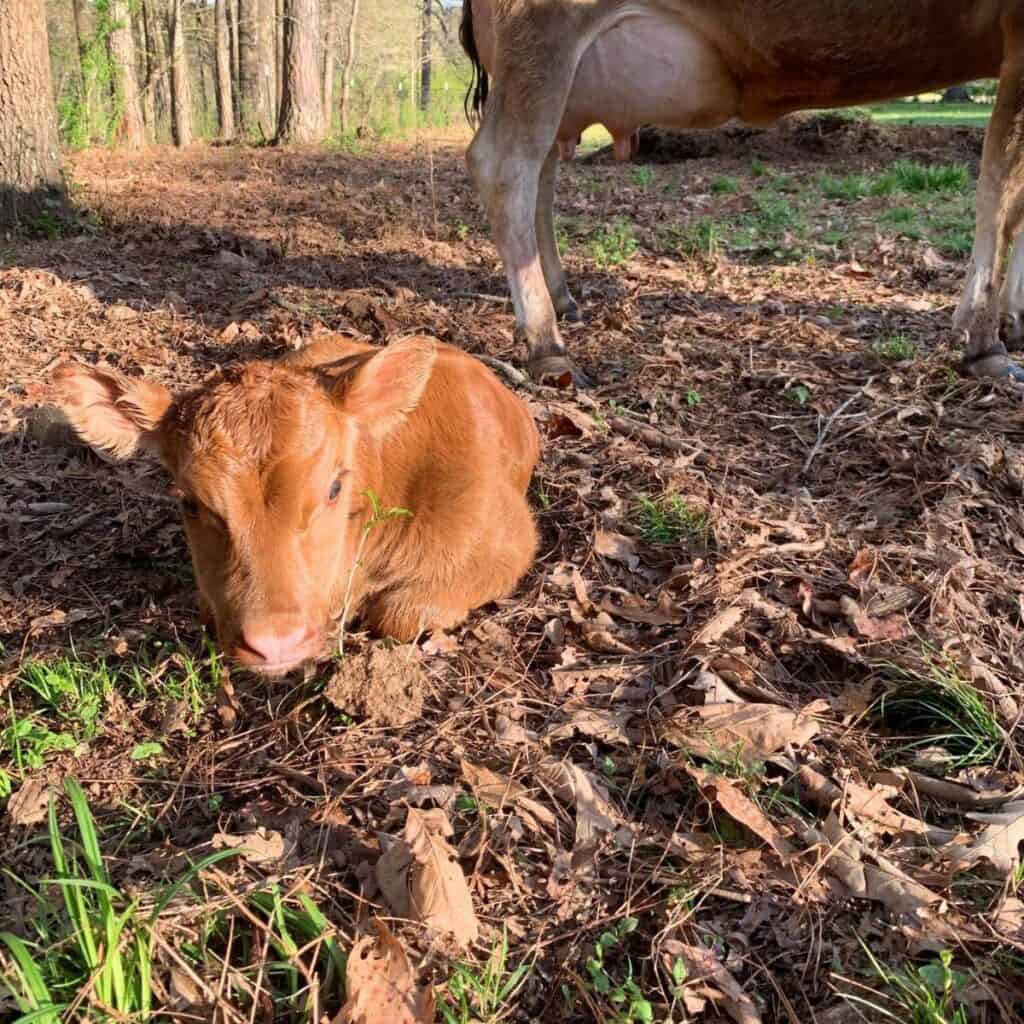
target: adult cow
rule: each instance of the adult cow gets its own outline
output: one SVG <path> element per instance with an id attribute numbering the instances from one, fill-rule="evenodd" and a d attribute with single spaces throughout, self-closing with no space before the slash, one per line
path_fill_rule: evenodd
<path id="1" fill-rule="evenodd" d="M 461 35 L 476 72 L 473 107 L 483 118 L 466 158 L 484 203 L 510 285 L 519 335 L 527 342 L 529 371 L 537 378 L 565 378 L 576 372 L 560 337 L 556 317 L 579 318 L 558 254 L 552 222 L 552 201 L 559 150 L 570 152 L 583 128 L 602 122 L 614 136 L 616 157 L 628 158 L 634 133 L 643 122 L 678 128 L 710 128 L 737 117 L 753 125 L 767 125 L 790 111 L 877 101 L 998 74 L 998 95 L 986 137 L 976 199 L 976 232 L 970 268 L 953 323 L 965 340 L 964 370 L 974 376 L 1009 377 L 1024 384 L 1024 372 L 1009 359 L 999 331 L 1001 313 L 1006 340 L 1024 341 L 1024 243 L 1015 247 L 1008 272 L 1003 267 L 1024 216 L 1024 0 L 676 0 L 465 0 Z"/>

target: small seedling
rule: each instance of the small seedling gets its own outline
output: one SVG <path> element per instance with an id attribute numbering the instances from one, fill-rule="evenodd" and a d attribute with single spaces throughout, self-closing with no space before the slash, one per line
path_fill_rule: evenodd
<path id="1" fill-rule="evenodd" d="M 620 980 L 614 970 L 607 963 L 606 957 L 621 944 L 624 938 L 637 929 L 638 919 L 627 916 L 613 928 L 602 932 L 594 946 L 594 954 L 586 960 L 587 987 L 592 993 L 605 999 L 611 1004 L 612 1015 L 604 1019 L 616 1024 L 654 1024 L 653 1005 L 645 996 L 634 976 L 631 959 L 626 958 L 626 977 Z"/>
<path id="2" fill-rule="evenodd" d="M 349 572 L 343 603 L 339 635 L 338 658 L 344 657 L 345 626 L 349 615 L 355 575 L 362 566 L 362 558 L 365 546 L 371 533 L 379 527 L 398 518 L 410 517 L 414 514 L 410 510 L 398 507 L 385 508 L 378 497 L 370 488 L 365 493 L 371 507 L 371 515 L 361 530 L 352 567 Z"/>
<path id="3" fill-rule="evenodd" d="M 534 964 L 523 961 L 511 971 L 508 965 L 508 931 L 503 931 L 501 940 L 496 944 L 482 969 L 463 963 L 455 963 L 439 1006 L 445 1024 L 494 1024 L 513 1015 L 513 1000 L 524 984 Z"/>
<path id="4" fill-rule="evenodd" d="M 461 241 L 465 241 L 470 232 L 470 226 L 461 220 L 461 219 L 456 221 L 455 226 L 455 231 L 457 238 Z"/>
<path id="5" fill-rule="evenodd" d="M 756 158 L 751 161 L 750 170 L 753 177 L 763 177 L 769 173 L 768 167 L 764 162 L 757 158 Z"/>
<path id="6" fill-rule="evenodd" d="M 874 352 L 882 358 L 895 361 L 907 360 L 913 358 L 915 351 L 914 343 L 903 334 L 897 334 L 875 342 L 872 347 Z"/>
<path id="7" fill-rule="evenodd" d="M 632 226 L 620 218 L 601 229 L 591 241 L 589 248 L 591 256 L 598 265 L 606 268 L 626 262 L 635 254 L 638 248 L 638 243 L 634 235 Z"/>
<path id="8" fill-rule="evenodd" d="M 788 399 L 801 407 L 805 407 L 811 396 L 811 390 L 805 385 L 799 384 L 785 390 L 783 394 Z"/>
<path id="9" fill-rule="evenodd" d="M 673 544 L 685 541 L 705 541 L 710 529 L 709 519 L 706 512 L 688 503 L 680 495 L 673 494 L 654 497 L 642 496 L 637 498 L 634 504 L 634 515 L 645 541 L 658 544 Z"/>
<path id="10" fill-rule="evenodd" d="M 710 185 L 711 192 L 717 194 L 734 194 L 738 192 L 739 186 L 738 182 L 735 178 L 727 176 L 722 176 L 713 180 Z"/>
<path id="11" fill-rule="evenodd" d="M 698 391 L 691 387 L 686 389 L 685 396 L 685 401 L 688 407 L 693 408 L 700 404 L 702 399 Z"/>
<path id="12" fill-rule="evenodd" d="M 721 233 L 719 227 L 713 219 L 701 218 L 682 228 L 677 225 L 670 226 L 665 233 L 669 248 L 684 257 L 694 257 L 712 260 L 717 256 L 720 247 Z"/>
<path id="13" fill-rule="evenodd" d="M 646 165 L 642 165 L 634 168 L 632 176 L 634 184 L 638 187 L 646 189 L 654 182 L 655 173 L 652 167 Z"/>

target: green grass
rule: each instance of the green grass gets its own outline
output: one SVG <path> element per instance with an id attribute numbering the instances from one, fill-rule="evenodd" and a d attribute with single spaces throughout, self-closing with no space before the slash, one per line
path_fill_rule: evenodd
<path id="1" fill-rule="evenodd" d="M 660 242 L 666 250 L 685 258 L 699 258 L 714 259 L 719 252 L 723 235 L 722 227 L 712 218 L 699 218 L 682 226 L 675 222 L 661 232 Z"/>
<path id="2" fill-rule="evenodd" d="M 466 963 L 455 963 L 438 1007 L 444 1024 L 495 1024 L 512 1016 L 515 1009 L 514 1001 L 532 969 L 532 963 L 522 962 L 512 970 L 508 963 L 508 936 L 505 930 L 482 969 Z"/>
<path id="3" fill-rule="evenodd" d="M 633 184 L 638 187 L 646 189 L 652 185 L 655 179 L 655 172 L 653 168 L 648 165 L 638 165 L 633 168 L 632 175 Z"/>
<path id="4" fill-rule="evenodd" d="M 971 177 L 967 165 L 961 163 L 928 165 L 906 160 L 899 160 L 887 171 L 873 181 L 870 194 L 884 196 L 900 193 L 910 194 L 956 192 L 964 191 L 971 185 Z"/>
<path id="5" fill-rule="evenodd" d="M 592 237 L 587 248 L 590 256 L 600 266 L 606 268 L 619 265 L 629 260 L 636 253 L 638 246 L 632 225 L 623 219 L 618 219 L 598 229 Z"/>
<path id="6" fill-rule="evenodd" d="M 685 541 L 702 541 L 706 539 L 710 529 L 709 514 L 687 502 L 679 495 L 672 494 L 654 497 L 640 496 L 633 503 L 633 517 L 644 539 L 654 544 L 673 544 Z"/>
<path id="7" fill-rule="evenodd" d="M 1006 736 L 988 700 L 972 684 L 961 677 L 955 664 L 938 655 L 927 655 L 920 671 L 914 672 L 892 665 L 882 667 L 889 688 L 873 708 L 875 717 L 891 731 L 911 738 L 897 747 L 896 756 L 904 756 L 928 748 L 940 748 L 946 752 L 950 770 L 995 764 L 1004 749 Z"/>
<path id="8" fill-rule="evenodd" d="M 895 334 L 875 342 L 872 346 L 872 350 L 882 358 L 895 361 L 900 361 L 913 358 L 917 350 L 912 341 L 902 334 Z"/>
<path id="9" fill-rule="evenodd" d="M 966 125 L 985 128 L 992 113 L 992 105 L 984 103 L 954 104 L 898 101 L 898 102 L 872 104 L 867 109 L 871 120 L 891 124 Z"/>
<path id="10" fill-rule="evenodd" d="M 710 184 L 710 191 L 715 194 L 734 194 L 738 192 L 739 188 L 739 183 L 737 179 L 730 176 L 722 176 L 713 180 Z"/>
<path id="11" fill-rule="evenodd" d="M 823 197 L 830 199 L 856 200 L 870 195 L 872 183 L 870 176 L 863 174 L 854 173 L 838 176 L 824 173 L 818 176 L 817 185 Z"/>
<path id="12" fill-rule="evenodd" d="M 603 1004 L 600 1019 L 608 1024 L 653 1024 L 654 1018 L 653 1006 L 641 988 L 635 977 L 631 960 L 625 956 L 625 970 L 609 964 L 609 955 L 617 951 L 629 934 L 636 930 L 639 922 L 635 917 L 626 917 L 613 927 L 602 932 L 593 946 L 593 954 L 585 960 L 586 977 L 584 984 L 598 1004 Z"/>

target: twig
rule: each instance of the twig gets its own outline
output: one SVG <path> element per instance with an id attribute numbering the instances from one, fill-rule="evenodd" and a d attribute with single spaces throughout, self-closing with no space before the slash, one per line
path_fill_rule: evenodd
<path id="1" fill-rule="evenodd" d="M 823 447 L 826 438 L 834 422 L 857 398 L 863 394 L 873 381 L 873 377 L 870 377 L 867 382 L 844 402 L 832 413 L 819 430 L 817 440 L 808 455 L 801 470 L 801 475 L 806 475 L 814 459 Z"/>
<path id="2" fill-rule="evenodd" d="M 448 293 L 449 297 L 455 299 L 470 299 L 503 304 L 507 304 L 511 302 L 510 296 L 501 296 L 485 293 L 466 291 Z"/>

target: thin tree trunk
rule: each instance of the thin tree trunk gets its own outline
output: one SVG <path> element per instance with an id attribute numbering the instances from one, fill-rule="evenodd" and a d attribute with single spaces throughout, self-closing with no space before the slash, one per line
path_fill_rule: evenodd
<path id="1" fill-rule="evenodd" d="M 347 33 L 347 42 L 346 57 L 343 72 L 342 94 L 340 115 L 342 132 L 346 133 L 349 128 L 349 109 L 352 78 L 354 71 L 355 64 L 357 29 L 359 6 L 359 0 L 351 0 L 351 7 Z"/>
<path id="2" fill-rule="evenodd" d="M 229 24 L 230 40 L 230 67 L 235 131 L 240 131 L 241 89 L 239 54 L 239 0 L 224 0 Z"/>
<path id="3" fill-rule="evenodd" d="M 275 136 L 279 108 L 277 101 L 277 80 L 279 76 L 279 63 L 276 58 L 277 8 L 277 0 L 260 0 L 261 8 L 261 29 L 260 38 L 263 100 L 266 119 L 264 126 L 264 133 L 269 139 Z"/>
<path id="4" fill-rule="evenodd" d="M 335 0 L 322 0 L 322 11 L 324 50 L 322 70 L 321 103 L 325 134 L 329 134 L 333 127 L 333 112 L 335 65 L 335 49 L 337 44 L 338 22 L 338 10 Z"/>
<path id="5" fill-rule="evenodd" d="M 166 140 L 171 111 L 169 72 L 170 59 L 169 54 L 170 13 L 167 8 L 167 0 L 145 0 L 143 11 L 149 48 L 147 55 L 149 77 L 146 86 L 147 93 L 152 95 L 153 109 L 153 139 L 158 142 Z"/>
<path id="6" fill-rule="evenodd" d="M 222 140 L 228 140 L 234 137 L 235 124 L 232 91 L 231 52 L 227 12 L 228 0 L 215 0 L 215 56 L 217 87 L 217 104 L 219 135 Z"/>
<path id="7" fill-rule="evenodd" d="M 73 0 L 73 9 L 78 55 L 83 97 L 84 97 L 87 89 L 85 70 L 87 62 L 87 51 L 89 36 L 89 30 L 85 19 L 84 0 Z"/>
<path id="8" fill-rule="evenodd" d="M 169 30 L 171 45 L 171 66 L 172 132 L 174 144 L 179 147 L 187 146 L 192 142 L 191 103 L 189 73 L 185 43 L 182 0 L 171 0 Z"/>
<path id="9" fill-rule="evenodd" d="M 280 112 L 283 95 L 284 63 L 284 0 L 275 0 L 274 29 L 273 33 L 274 45 L 275 89 L 274 93 L 273 106 L 274 111 Z"/>
<path id="10" fill-rule="evenodd" d="M 115 109 L 119 115 L 116 130 L 116 139 L 127 148 L 137 148 L 145 142 L 145 131 L 136 68 L 134 39 L 132 34 L 129 8 L 127 0 L 110 0 L 111 30 L 107 39 L 108 51 L 112 66 L 112 87 L 114 91 Z"/>
<path id="11" fill-rule="evenodd" d="M 239 44 L 240 106 L 241 127 L 244 134 L 253 138 L 270 138 L 270 116 L 267 106 L 268 97 L 265 88 L 265 57 L 263 40 L 266 35 L 262 22 L 263 0 L 239 0 L 239 15 L 238 22 Z"/>
<path id="12" fill-rule="evenodd" d="M 156 109 L 154 88 L 155 80 L 155 72 L 153 48 L 154 44 L 151 35 L 151 20 L 147 14 L 147 3 L 143 0 L 137 10 L 139 19 L 144 71 L 141 96 L 143 115 L 150 138 L 155 141 L 157 137 Z"/>
<path id="13" fill-rule="evenodd" d="M 421 111 L 425 112 L 429 109 L 431 97 L 432 61 L 432 10 L 433 0 L 422 0 L 421 28 L 420 85 L 419 103 Z"/>
<path id="14" fill-rule="evenodd" d="M 0 4 L 0 226 L 18 226 L 24 219 L 36 217 L 61 200 L 63 195 L 56 112 L 53 100 L 44 0 L 20 0 Z"/>
<path id="15" fill-rule="evenodd" d="M 285 0 L 284 13 L 285 26 L 282 100 L 277 141 L 287 143 L 308 143 L 318 141 L 324 136 L 320 97 L 321 82 L 317 73 L 320 43 L 319 18 L 319 0 Z"/>

